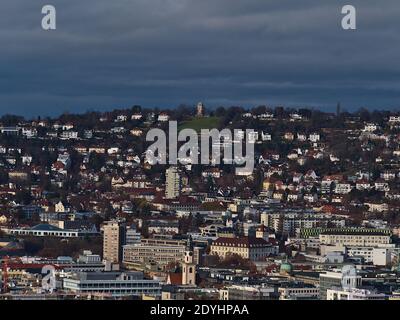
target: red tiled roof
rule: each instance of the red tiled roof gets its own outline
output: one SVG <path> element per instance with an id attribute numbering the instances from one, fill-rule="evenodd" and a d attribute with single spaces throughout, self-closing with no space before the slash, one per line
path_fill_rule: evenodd
<path id="1" fill-rule="evenodd" d="M 182 273 L 169 273 L 168 276 L 167 283 L 174 285 L 182 285 Z"/>
<path id="2" fill-rule="evenodd" d="M 53 168 L 58 170 L 60 169 L 64 169 L 65 167 L 65 166 L 62 162 L 58 161 L 53 164 Z"/>

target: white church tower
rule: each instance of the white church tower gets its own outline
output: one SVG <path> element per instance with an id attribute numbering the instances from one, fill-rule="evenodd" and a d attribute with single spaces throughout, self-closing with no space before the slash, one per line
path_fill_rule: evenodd
<path id="1" fill-rule="evenodd" d="M 193 256 L 193 252 L 191 251 L 186 251 L 185 254 L 184 258 L 184 262 L 182 264 L 182 284 L 185 285 L 195 285 L 196 275 L 196 265 L 194 262 Z"/>

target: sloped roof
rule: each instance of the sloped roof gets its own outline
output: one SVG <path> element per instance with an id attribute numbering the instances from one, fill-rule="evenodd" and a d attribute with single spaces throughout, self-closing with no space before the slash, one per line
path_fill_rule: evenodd
<path id="1" fill-rule="evenodd" d="M 29 229 L 32 230 L 36 230 L 43 231 L 41 230 L 48 231 L 61 231 L 63 230 L 55 226 L 48 224 L 39 224 Z"/>
<path id="2" fill-rule="evenodd" d="M 169 273 L 168 276 L 168 283 L 172 285 L 181 285 L 182 283 L 182 273 Z"/>
<path id="3" fill-rule="evenodd" d="M 246 247 L 253 247 L 266 246 L 270 244 L 262 238 L 244 237 L 233 238 L 225 237 L 220 237 L 211 244 L 219 246 L 230 246 L 237 247 L 235 246 Z"/>

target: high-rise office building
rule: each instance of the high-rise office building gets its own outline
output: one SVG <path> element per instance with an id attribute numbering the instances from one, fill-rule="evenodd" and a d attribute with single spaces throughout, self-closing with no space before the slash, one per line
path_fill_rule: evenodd
<path id="1" fill-rule="evenodd" d="M 126 241 L 126 227 L 125 223 L 114 220 L 110 221 L 106 221 L 103 227 L 104 232 L 103 241 L 103 260 L 112 263 L 118 263 L 122 261 L 123 254 L 122 247 Z"/>
<path id="2" fill-rule="evenodd" d="M 174 199 L 178 197 L 179 197 L 181 188 L 181 178 L 178 169 L 175 167 L 171 167 L 166 170 L 166 184 L 165 195 L 166 199 Z"/>

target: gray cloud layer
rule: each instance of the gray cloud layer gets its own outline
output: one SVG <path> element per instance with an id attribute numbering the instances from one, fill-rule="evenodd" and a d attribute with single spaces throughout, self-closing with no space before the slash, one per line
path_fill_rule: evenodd
<path id="1" fill-rule="evenodd" d="M 40 28 L 41 8 L 46 2 L 34 0 L 1 0 L 0 9 L 0 113 L 45 114 L 129 106 L 136 104 L 147 106 L 172 107 L 182 103 L 194 103 L 201 99 L 208 105 L 239 105 L 250 106 L 260 104 L 332 108 L 339 100 L 348 110 L 364 106 L 374 108 L 397 108 L 400 104 L 400 67 L 398 62 L 400 55 L 400 6 L 397 0 L 374 1 L 368 0 L 350 0 L 357 9 L 358 31 L 343 31 L 340 26 L 342 5 L 349 3 L 344 1 L 248 0 L 68 0 L 50 0 L 57 9 L 57 31 L 45 32 Z"/>

